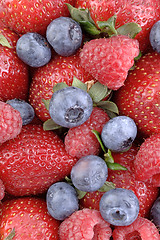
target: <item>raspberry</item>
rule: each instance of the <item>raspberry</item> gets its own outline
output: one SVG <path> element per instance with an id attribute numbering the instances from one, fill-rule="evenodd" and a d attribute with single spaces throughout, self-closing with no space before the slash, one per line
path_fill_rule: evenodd
<path id="1" fill-rule="evenodd" d="M 115 229 L 113 231 L 113 240 L 132 240 L 130 239 L 139 240 L 159 240 L 160 238 L 160 236 L 158 230 L 154 224 L 149 220 L 145 218 L 139 217 L 138 217 L 131 225 L 123 227 L 115 227 Z"/>
<path id="2" fill-rule="evenodd" d="M 73 157 L 81 158 L 82 157 L 88 155 L 98 155 L 100 151 L 100 145 L 97 139 L 91 130 L 93 129 L 99 131 L 97 132 L 101 132 L 104 125 L 109 119 L 108 115 L 101 109 L 97 107 L 94 107 L 92 113 L 90 117 L 86 122 L 81 125 L 80 126 L 69 129 L 69 130 L 65 138 L 65 148 L 68 153 Z"/>
<path id="3" fill-rule="evenodd" d="M 110 227 L 110 224 L 103 220 L 101 216 L 99 211 L 95 210 L 87 209 L 88 208 L 81 210 L 75 212 L 68 218 L 64 220 L 61 224 L 59 228 L 59 232 L 60 240 L 72 239 L 81 240 L 101 239 L 102 240 L 109 240 L 112 234 L 112 231 Z"/>
<path id="4" fill-rule="evenodd" d="M 4 197 L 5 193 L 5 188 L 1 179 L 0 180 L 0 199 L 1 201 Z"/>

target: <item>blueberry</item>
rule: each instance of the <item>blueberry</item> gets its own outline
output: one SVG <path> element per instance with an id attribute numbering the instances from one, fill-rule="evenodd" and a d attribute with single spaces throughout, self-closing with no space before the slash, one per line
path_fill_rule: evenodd
<path id="1" fill-rule="evenodd" d="M 150 217 L 151 219 L 157 227 L 160 227 L 160 195 L 154 203 L 150 211 Z"/>
<path id="2" fill-rule="evenodd" d="M 22 35 L 18 40 L 16 46 L 16 51 L 19 58 L 28 65 L 32 67 L 40 67 L 46 64 L 50 61 L 51 57 L 51 49 L 47 41 L 44 37 L 37 33 L 30 33 L 32 32 Z"/>
<path id="3" fill-rule="evenodd" d="M 62 182 L 58 182 L 50 186 L 47 192 L 46 199 L 47 207 L 48 211 L 52 217 L 58 220 L 63 220 L 72 214 L 73 212 L 78 210 L 79 209 L 77 193 L 75 189 L 70 185 L 68 183 Z"/>
<path id="4" fill-rule="evenodd" d="M 60 55 L 63 56 L 69 56 L 75 53 L 77 49 L 81 46 L 82 38 L 82 31 L 80 26 L 77 22 L 72 19 L 68 17 L 59 17 L 54 20 L 48 25 L 46 33 L 46 37 L 48 41 L 55 51 L 56 52 Z"/>
<path id="5" fill-rule="evenodd" d="M 160 20 L 158 21 L 152 26 L 149 37 L 151 46 L 152 46 L 153 50 L 158 51 L 156 52 L 160 53 Z"/>
<path id="6" fill-rule="evenodd" d="M 133 142 L 136 137 L 137 133 L 137 127 L 134 121 L 130 118 L 126 116 L 119 116 L 111 119 L 105 124 L 102 130 L 101 135 L 102 140 L 105 146 L 112 151 L 117 152 L 125 151 L 129 149 Z"/>
<path id="7" fill-rule="evenodd" d="M 106 164 L 104 160 L 101 158 L 97 156 L 93 155 L 89 155 L 81 158 L 78 161 L 72 168 L 71 173 L 71 179 L 74 186 L 78 189 L 85 192 L 92 192 L 97 190 L 104 185 L 105 182 L 108 176 L 108 169 Z"/>
<path id="8" fill-rule="evenodd" d="M 89 94 L 79 88 L 75 87 L 66 87 L 62 89 L 55 91 L 52 96 L 49 106 L 49 113 L 54 122 L 64 127 L 69 128 L 75 127 L 80 125 L 84 123 L 90 116 L 92 112 L 93 107 L 93 103 L 91 98 Z"/>
<path id="9" fill-rule="evenodd" d="M 139 203 L 138 199 L 134 193 L 133 191 L 127 189 L 119 188 L 114 188 L 116 189 L 112 189 L 107 192 L 105 192 L 100 201 L 99 207 L 101 215 L 104 219 L 106 221 L 115 226 L 127 226 L 133 223 L 136 219 L 139 213 Z"/>
<path id="10" fill-rule="evenodd" d="M 7 103 L 13 107 L 15 109 L 19 111 L 22 118 L 22 124 L 25 125 L 29 124 L 33 119 L 35 115 L 34 109 L 33 108 L 30 104 L 23 100 L 15 99 L 10 99 L 12 100 L 8 100 Z"/>

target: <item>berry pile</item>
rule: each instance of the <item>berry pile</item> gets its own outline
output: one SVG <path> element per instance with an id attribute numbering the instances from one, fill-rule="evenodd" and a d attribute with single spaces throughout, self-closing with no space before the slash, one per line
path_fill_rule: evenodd
<path id="1" fill-rule="evenodd" d="M 107 1 L 71 0 L 32 0 L 14 0 L 6 1 L 0 0 L 0 114 L 1 118 L 0 127 L 0 239 L 27 240 L 101 240 L 160 240 L 160 197 L 159 193 L 160 181 L 160 10 L 159 0 L 136 1 L 128 2 L 112 0 Z"/>

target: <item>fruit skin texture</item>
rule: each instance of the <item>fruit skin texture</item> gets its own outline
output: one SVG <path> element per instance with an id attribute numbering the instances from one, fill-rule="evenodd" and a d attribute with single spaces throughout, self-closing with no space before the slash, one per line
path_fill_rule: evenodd
<path id="1" fill-rule="evenodd" d="M 139 150 L 137 154 L 134 162 L 135 170 L 135 175 L 137 179 L 145 182 L 149 182 L 153 184 L 153 186 L 160 187 L 160 142 L 160 133 L 151 136 L 144 141 L 141 145 Z"/>
<path id="2" fill-rule="evenodd" d="M 73 76 L 77 77 L 77 78 L 83 82 L 85 82 L 93 79 L 89 74 L 85 72 L 81 65 L 80 66 L 79 52 L 75 53 L 77 54 L 67 57 L 58 56 L 54 56 L 50 62 L 46 65 L 35 70 L 35 71 L 32 77 L 32 82 L 30 87 L 29 96 L 29 101 L 30 103 L 33 107 L 37 116 L 39 117 L 41 121 L 45 121 L 50 118 L 48 111 L 45 107 L 44 102 L 43 104 L 42 99 L 46 99 L 47 100 L 51 99 L 53 92 L 53 86 L 57 83 L 61 82 L 65 82 L 67 85 L 71 85 L 73 80 Z"/>
<path id="3" fill-rule="evenodd" d="M 128 37 L 123 35 L 119 35 L 117 36 L 113 36 L 109 38 L 103 38 L 90 40 L 90 41 L 85 43 L 80 54 L 81 64 L 83 68 L 87 71 L 97 80 L 102 84 L 106 85 L 109 89 L 116 90 L 123 86 L 127 76 L 129 69 L 133 66 L 134 62 L 134 58 L 139 55 L 139 44 L 137 40 Z"/>
<path id="4" fill-rule="evenodd" d="M 84 209 L 75 212 L 68 218 L 63 221 L 60 225 L 59 230 L 59 234 L 60 240 L 72 239 L 81 240 L 100 239 L 105 240 L 109 240 L 112 234 L 112 231 L 110 227 L 110 224 L 105 221 L 104 221 L 99 212 L 100 211 L 88 209 Z"/>
<path id="5" fill-rule="evenodd" d="M 0 3 L 1 7 L 0 12 L 0 18 L 5 24 L 7 26 L 16 32 L 22 34 L 29 32 L 37 32 L 41 34 L 45 34 L 45 33 L 47 26 L 52 20 L 61 16 L 68 16 L 69 12 L 65 3 L 68 3 L 72 5 L 74 4 L 74 0 L 54 0 L 54 2 L 50 0 L 45 0 L 41 1 L 35 0 L 31 1 L 27 0 L 4 0 L 6 1 L 1 0 Z"/>
<path id="6" fill-rule="evenodd" d="M 0 180 L 0 201 L 4 198 L 5 194 L 5 188 L 3 183 L 1 179 Z"/>
<path id="7" fill-rule="evenodd" d="M 128 240 L 133 239 L 150 240 L 159 240 L 160 238 L 159 232 L 155 225 L 149 220 L 145 218 L 140 217 L 136 217 L 138 218 L 130 225 L 125 227 L 116 227 L 114 228 L 112 236 L 113 236 L 113 240 Z"/>
<path id="8" fill-rule="evenodd" d="M 60 224 L 60 222 L 54 219 L 48 214 L 45 200 L 37 198 L 31 197 L 27 197 L 25 198 L 19 198 L 10 200 L 6 200 L 2 205 L 2 216 L 0 220 L 0 236 L 1 234 L 3 240 L 8 236 L 11 231 L 15 228 L 15 237 L 12 239 L 22 240 L 24 239 L 28 240 L 32 239 L 39 240 L 52 240 L 50 239 L 58 240 L 58 228 Z"/>
<path id="9" fill-rule="evenodd" d="M 160 132 L 160 123 L 159 125 L 160 117 L 160 105 L 159 107 L 160 99 L 160 94 L 159 96 L 160 88 L 160 71 L 159 73 L 160 65 L 160 55 L 154 52 L 143 55 L 140 59 L 136 64 L 135 70 L 129 72 L 129 74 L 125 82 L 125 85 L 118 90 L 114 95 L 113 101 L 117 104 L 120 114 L 123 115 L 128 116 L 134 120 L 138 127 L 139 137 L 147 137 L 153 134 Z"/>
<path id="10" fill-rule="evenodd" d="M 136 180 L 135 176 L 134 163 L 135 158 L 138 151 L 137 147 L 135 145 L 131 145 L 133 146 L 126 152 L 116 153 L 112 152 L 112 155 L 114 159 L 114 161 L 124 166 L 129 170 L 127 171 L 121 171 L 117 170 L 117 171 L 109 169 L 108 170 L 108 176 L 107 181 L 112 182 L 116 185 L 114 186 L 118 188 L 123 188 L 130 189 L 134 192 L 139 200 L 140 209 L 139 212 L 139 216 L 145 217 L 149 217 L 149 215 L 150 209 L 154 202 L 158 196 L 159 192 L 159 190 L 157 187 L 153 187 L 151 184 Z M 96 192 L 88 193 L 80 200 L 80 204 L 81 208 L 90 208 L 94 209 L 99 210 L 99 203 L 101 198 L 104 193 L 105 192 L 101 192 L 95 191 Z"/>
<path id="11" fill-rule="evenodd" d="M 1 144 L 7 141 L 16 137 L 20 134 L 22 127 L 22 119 L 20 114 L 19 111 L 15 110 L 13 107 L 8 104 L 4 102 L 0 101 L 0 114 L 1 118 L 0 127 L 0 144 Z"/>
<path id="12" fill-rule="evenodd" d="M 36 125 L 28 124 L 30 125 L 23 126 L 22 130 L 18 137 L 14 139 L 14 141 L 11 140 L 4 144 L 0 146 L 0 150 L 1 154 L 0 159 L 0 175 L 3 182 L 8 193 L 15 196 L 20 196 L 43 193 L 49 188 L 49 186 L 55 182 L 62 180 L 65 176 L 69 174 L 73 165 L 76 163 L 77 159 L 72 157 L 68 155 L 64 148 L 64 144 L 57 134 L 51 131 L 44 131 L 42 125 Z"/>
<path id="13" fill-rule="evenodd" d="M 139 41 L 140 45 L 140 49 L 141 51 L 145 51 L 150 45 L 149 40 L 149 35 L 151 28 L 155 22 L 159 20 L 159 13 L 160 11 L 159 0 L 149 0 L 145 1 L 141 0 L 135 1 L 129 2 L 131 1 L 118 0 L 120 1 L 112 0 L 103 0 L 99 1 L 95 0 L 89 1 L 91 0 L 76 0 L 75 7 L 87 8 L 90 10 L 91 16 L 95 22 L 100 21 L 105 21 L 109 19 L 111 17 L 116 14 L 117 16 L 116 27 L 119 27 L 125 24 L 125 23 L 134 22 L 138 23 L 141 27 L 142 28 L 141 32 L 134 37 Z"/>
<path id="14" fill-rule="evenodd" d="M 106 122 L 110 120 L 106 112 L 100 108 L 96 107 L 94 107 L 91 115 L 87 121 L 81 125 L 77 127 L 69 129 L 68 133 L 65 137 L 64 142 L 66 151 L 73 157 L 81 158 L 87 155 L 97 155 L 100 153 L 101 149 L 100 145 L 96 137 L 92 132 L 93 129 L 101 133 L 103 127 Z"/>

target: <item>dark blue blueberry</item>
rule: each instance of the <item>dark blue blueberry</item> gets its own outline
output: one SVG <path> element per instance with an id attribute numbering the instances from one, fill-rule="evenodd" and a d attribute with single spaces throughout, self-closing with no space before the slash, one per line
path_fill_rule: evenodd
<path id="1" fill-rule="evenodd" d="M 46 199 L 47 207 L 48 211 L 52 217 L 58 220 L 63 220 L 71 215 L 73 212 L 78 210 L 79 208 L 77 193 L 76 191 L 72 186 L 67 183 L 63 182 L 58 182 L 50 186 L 47 192 Z"/>
<path id="2" fill-rule="evenodd" d="M 158 228 L 160 228 L 160 197 L 158 197 L 156 201 L 154 203 L 151 209 L 150 213 L 150 217 L 151 219 Z"/>
<path id="3" fill-rule="evenodd" d="M 160 53 L 160 20 L 158 21 L 152 26 L 149 37 L 151 46 L 152 46 L 153 50 L 158 51 L 156 52 Z"/>
<path id="4" fill-rule="evenodd" d="M 54 20 L 48 25 L 46 33 L 46 37 L 48 41 L 56 52 L 60 55 L 65 56 L 69 56 L 75 53 L 77 49 L 81 46 L 82 38 L 82 31 L 80 26 L 77 22 L 72 19 L 68 17 L 60 17 Z"/>
<path id="5" fill-rule="evenodd" d="M 30 104 L 23 100 L 15 99 L 11 99 L 13 100 L 8 100 L 7 103 L 13 107 L 15 109 L 19 111 L 22 118 L 23 125 L 26 125 L 30 123 L 33 119 L 35 115 L 34 109 L 33 108 Z"/>
<path id="6" fill-rule="evenodd" d="M 138 199 L 134 193 L 133 191 L 127 189 L 119 188 L 114 188 L 116 189 L 112 189 L 105 193 L 104 194 L 101 198 L 99 206 L 100 212 L 102 216 L 106 221 L 115 226 L 127 226 L 133 223 L 136 219 L 139 213 L 139 203 Z"/>
<path id="7" fill-rule="evenodd" d="M 101 137 L 104 144 L 107 148 L 115 152 L 118 152 L 125 151 L 130 148 L 130 147 L 135 139 L 137 134 L 137 127 L 134 121 L 130 118 L 126 116 L 119 116 L 111 119 L 105 124 L 102 130 Z"/>
<path id="8" fill-rule="evenodd" d="M 39 67 L 43 66 L 49 62 L 51 58 L 51 49 L 47 41 L 44 37 L 37 33 L 31 33 L 31 32 L 23 35 L 18 39 L 16 47 L 16 51 L 19 58 L 28 65 L 32 67 Z"/>
<path id="9" fill-rule="evenodd" d="M 68 128 L 70 128 L 78 126 L 84 123 L 90 116 L 92 112 L 93 107 L 93 103 L 91 98 L 89 94 L 79 88 L 75 87 L 66 87 L 53 93 L 49 106 L 49 113 L 53 121 L 59 125 Z"/>
<path id="10" fill-rule="evenodd" d="M 92 192 L 97 190 L 103 186 L 108 176 L 108 169 L 106 164 L 104 160 L 101 158 L 97 156 L 93 155 L 89 155 L 79 159 L 77 163 L 72 167 L 71 174 L 71 179 L 74 186 L 78 189 L 85 192 Z"/>

